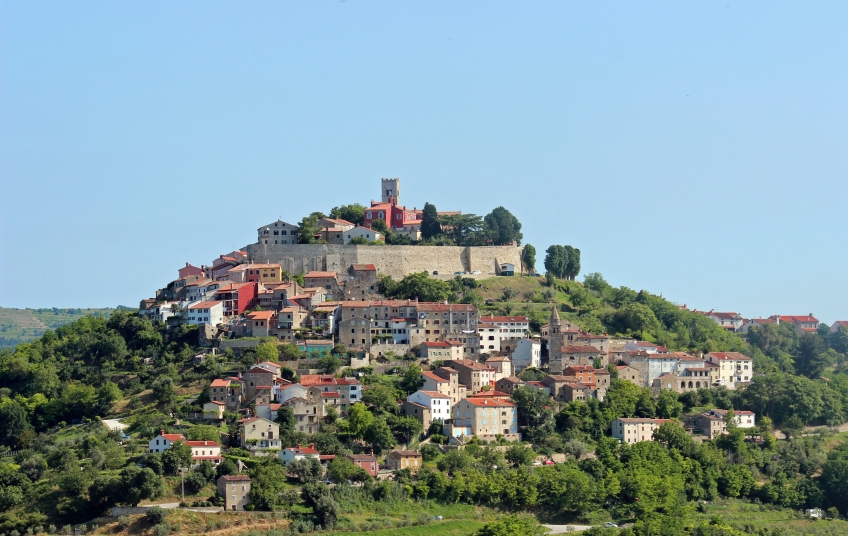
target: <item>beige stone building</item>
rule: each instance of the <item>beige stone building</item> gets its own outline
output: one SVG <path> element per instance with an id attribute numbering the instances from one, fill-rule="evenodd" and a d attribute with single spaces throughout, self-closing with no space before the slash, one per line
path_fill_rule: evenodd
<path id="1" fill-rule="evenodd" d="M 219 495 L 224 498 L 224 509 L 227 511 L 243 511 L 245 506 L 250 503 L 251 479 L 246 475 L 223 475 L 217 479 L 217 490 Z"/>
<path id="2" fill-rule="evenodd" d="M 503 399 L 480 399 L 468 398 L 459 402 L 454 408 L 452 424 L 446 426 L 446 431 L 453 437 L 477 436 L 478 438 L 488 440 L 493 439 L 497 436 L 502 436 L 509 441 L 520 441 L 517 422 L 517 408 L 513 402 Z"/>
<path id="3" fill-rule="evenodd" d="M 240 446 L 243 448 L 248 448 L 252 450 L 260 450 L 279 449 L 281 446 L 279 435 L 279 424 L 260 417 L 252 417 L 241 421 L 239 426 Z"/>
<path id="4" fill-rule="evenodd" d="M 325 407 L 322 399 L 318 400 L 312 399 L 311 400 L 299 397 L 295 397 L 284 402 L 285 406 L 290 407 L 293 411 L 296 422 L 295 427 L 296 430 L 311 435 L 319 432 L 321 422 L 324 416 Z"/>
<path id="5" fill-rule="evenodd" d="M 494 356 L 486 360 L 485 364 L 495 370 L 495 381 L 499 380 L 499 379 L 512 376 L 513 372 L 512 362 L 509 357 L 503 356 Z"/>
<path id="6" fill-rule="evenodd" d="M 463 359 L 463 345 L 457 341 L 436 341 L 434 342 L 422 342 L 419 346 L 419 357 L 423 359 L 427 359 L 431 361 L 439 360 L 440 361 L 449 361 L 455 359 Z"/>
<path id="7" fill-rule="evenodd" d="M 600 359 L 602 365 L 606 358 L 606 352 L 599 350 L 593 346 L 587 345 L 574 346 L 570 345 L 560 347 L 558 355 L 551 357 L 549 364 L 550 372 L 556 374 L 561 374 L 566 367 L 573 366 L 594 366 L 596 359 Z"/>
<path id="8" fill-rule="evenodd" d="M 753 362 L 751 358 L 740 353 L 736 352 L 711 352 L 704 357 L 711 363 L 718 365 L 718 383 L 731 389 L 735 388 L 737 384 L 748 384 L 753 376 Z"/>
<path id="9" fill-rule="evenodd" d="M 461 359 L 448 362 L 445 364 L 458 372 L 458 377 L 459 383 L 463 384 L 471 394 L 479 392 L 485 387 L 493 387 L 496 380 L 495 375 L 496 370 L 491 367 L 469 359 Z"/>
<path id="10" fill-rule="evenodd" d="M 423 457 L 419 452 L 411 450 L 400 450 L 390 452 L 386 458 L 386 467 L 391 470 L 410 469 L 413 473 L 417 472 L 419 468 L 423 466 Z"/>
<path id="11" fill-rule="evenodd" d="M 216 379 L 211 382 L 210 387 L 210 400 L 213 402 L 219 402 L 224 403 L 226 411 L 234 412 L 238 411 L 241 407 L 244 400 L 244 382 L 237 379 L 226 378 L 228 379 Z"/>
<path id="12" fill-rule="evenodd" d="M 456 370 L 446 367 L 441 367 L 433 371 L 424 371 L 422 374 L 424 378 L 424 383 L 420 390 L 429 391 L 434 391 L 451 397 L 451 407 L 467 396 L 467 387 L 459 382 L 459 374 Z"/>
<path id="13" fill-rule="evenodd" d="M 662 424 L 669 421 L 665 419 L 633 418 L 618 418 L 611 424 L 612 437 L 622 442 L 631 444 L 643 441 L 652 441 L 654 432 Z"/>

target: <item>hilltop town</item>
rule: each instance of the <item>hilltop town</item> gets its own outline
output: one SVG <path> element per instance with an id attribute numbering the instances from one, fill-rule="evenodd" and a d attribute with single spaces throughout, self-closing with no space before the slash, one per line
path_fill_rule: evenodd
<path id="1" fill-rule="evenodd" d="M 271 534 L 296 534 L 317 530 L 371 531 L 425 525 L 436 534 L 489 534 L 505 522 L 523 534 L 536 532 L 538 522 L 593 525 L 588 534 L 650 534 L 656 519 L 683 534 L 741 534 L 742 521 L 716 522 L 716 515 L 746 515 L 764 529 L 776 519 L 830 518 L 841 531 L 848 504 L 841 471 L 848 460 L 844 423 L 848 420 L 848 320 L 826 326 L 811 314 L 745 318 L 739 313 L 691 310 L 648 292 L 612 286 L 596 271 L 575 280 L 580 271 L 580 249 L 552 244 L 545 252 L 543 277 L 536 268 L 535 247 L 521 242 L 520 222 L 501 206 L 485 217 L 401 206 L 399 179 L 382 179 L 382 200 L 310 214 L 296 224 L 280 220 L 258 228 L 257 242 L 199 265 L 186 264 L 134 312 L 119 310 L 80 319 L 0 354 L 0 479 L 0 533 L 65 533 L 84 521 L 98 533 L 191 533 L 259 527 Z"/>

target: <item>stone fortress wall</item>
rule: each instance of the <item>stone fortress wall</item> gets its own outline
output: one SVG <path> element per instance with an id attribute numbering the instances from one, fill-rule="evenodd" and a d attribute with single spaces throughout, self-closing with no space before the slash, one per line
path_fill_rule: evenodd
<path id="1" fill-rule="evenodd" d="M 322 244 L 293 244 L 287 245 L 254 243 L 243 248 L 252 262 L 280 263 L 285 271 L 292 273 L 315 271 L 331 271 L 346 274 L 351 264 L 374 264 L 379 274 L 388 275 L 397 280 L 412 273 L 427 271 L 431 273 L 438 271 L 440 276 L 452 276 L 456 272 L 471 272 L 479 270 L 485 276 L 497 276 L 499 264 L 508 263 L 515 265 L 516 273 L 521 269 L 521 256 L 523 248 L 519 246 L 494 246 L 472 247 L 450 246 L 378 246 Z"/>

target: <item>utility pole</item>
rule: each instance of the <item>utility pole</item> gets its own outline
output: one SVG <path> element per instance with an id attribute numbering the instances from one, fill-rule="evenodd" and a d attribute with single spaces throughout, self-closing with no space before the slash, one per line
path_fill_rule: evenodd
<path id="1" fill-rule="evenodd" d="M 182 502 L 183 506 L 185 504 L 184 483 L 184 478 L 185 468 L 180 467 L 181 481 L 181 488 Z"/>

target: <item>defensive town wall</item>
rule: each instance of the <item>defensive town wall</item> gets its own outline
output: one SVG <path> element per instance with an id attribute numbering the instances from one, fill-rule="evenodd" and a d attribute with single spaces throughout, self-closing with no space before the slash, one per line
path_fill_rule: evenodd
<path id="1" fill-rule="evenodd" d="M 378 273 L 399 279 L 412 273 L 426 271 L 431 272 L 438 271 L 440 276 L 451 275 L 459 271 L 468 272 L 479 271 L 484 275 L 497 275 L 501 264 L 508 263 L 514 265 L 517 273 L 521 268 L 521 256 L 523 248 L 519 246 L 492 246 L 472 247 L 450 246 L 380 246 L 321 244 L 270 245 L 255 243 L 244 248 L 252 262 L 280 263 L 285 271 L 292 273 L 315 271 L 332 271 L 345 274 L 352 264 L 374 264 Z"/>

